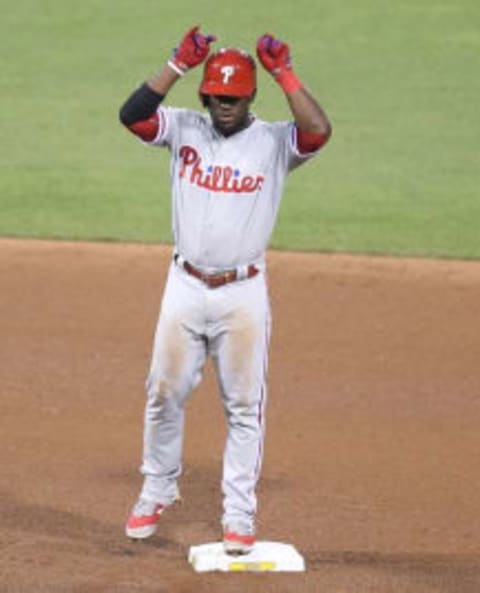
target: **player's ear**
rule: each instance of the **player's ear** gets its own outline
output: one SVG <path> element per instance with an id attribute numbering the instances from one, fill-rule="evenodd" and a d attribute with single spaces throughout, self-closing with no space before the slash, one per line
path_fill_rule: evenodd
<path id="1" fill-rule="evenodd" d="M 251 95 L 249 99 L 249 103 L 253 103 L 255 99 L 256 95 L 256 88 Z"/>
<path id="2" fill-rule="evenodd" d="M 208 108 L 209 106 L 210 100 L 210 96 L 205 94 L 200 93 L 200 99 L 202 104 L 204 108 Z"/>

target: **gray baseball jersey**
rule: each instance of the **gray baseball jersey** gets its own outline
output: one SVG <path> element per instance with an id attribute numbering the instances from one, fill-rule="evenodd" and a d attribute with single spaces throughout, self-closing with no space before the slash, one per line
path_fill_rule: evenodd
<path id="1" fill-rule="evenodd" d="M 278 211 L 286 175 L 291 170 L 310 158 L 313 154 L 300 154 L 296 147 L 296 128 L 292 122 L 269 123 L 255 118 L 247 128 L 229 137 L 224 137 L 214 129 L 209 115 L 189 110 L 161 106 L 158 111 L 160 124 L 158 136 L 149 144 L 168 147 L 171 153 L 172 222 L 175 245 L 182 257 L 208 272 L 229 269 L 252 263 L 262 264 Z"/>

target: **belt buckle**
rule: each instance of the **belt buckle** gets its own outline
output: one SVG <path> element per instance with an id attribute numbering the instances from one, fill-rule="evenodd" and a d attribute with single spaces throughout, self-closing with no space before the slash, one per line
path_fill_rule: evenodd
<path id="1" fill-rule="evenodd" d="M 205 284 L 212 288 L 222 286 L 235 280 L 234 271 L 230 270 L 225 271 L 220 273 L 214 274 L 202 274 L 202 279 Z"/>

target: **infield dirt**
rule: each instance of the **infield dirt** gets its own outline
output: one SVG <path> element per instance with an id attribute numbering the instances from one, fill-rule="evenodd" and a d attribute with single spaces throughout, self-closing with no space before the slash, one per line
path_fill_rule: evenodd
<path id="1" fill-rule="evenodd" d="M 185 560 L 190 546 L 219 538 L 221 455 L 226 430 L 211 363 L 188 405 L 183 476 L 180 485 L 184 501 L 163 515 L 158 535 L 147 543 L 131 544 L 124 536 L 124 521 L 142 483 L 139 473 L 144 399 L 143 385 L 171 248 L 159 246 L 0 240 L 0 403 L 0 593 L 231 593 L 235 592 L 436 593 L 478 593 L 480 581 L 480 263 L 377 258 L 269 252 L 268 259 L 273 318 L 265 463 L 259 491 L 258 538 L 292 543 L 306 556 L 306 574 L 195 574 Z"/>

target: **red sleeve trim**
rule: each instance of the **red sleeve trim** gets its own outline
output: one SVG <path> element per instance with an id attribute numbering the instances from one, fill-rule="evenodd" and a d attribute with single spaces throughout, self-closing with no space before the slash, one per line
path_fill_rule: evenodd
<path id="1" fill-rule="evenodd" d="M 157 112 L 153 116 L 148 119 L 136 122 L 128 126 L 129 130 L 143 140 L 147 142 L 151 142 L 157 137 L 160 127 L 159 116 Z"/>
<path id="2" fill-rule="evenodd" d="M 306 154 L 314 152 L 321 148 L 327 142 L 330 137 L 330 133 L 324 134 L 318 134 L 307 132 L 297 128 L 296 131 L 296 139 L 297 147 L 298 151 L 302 154 Z"/>

